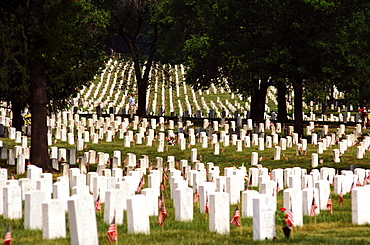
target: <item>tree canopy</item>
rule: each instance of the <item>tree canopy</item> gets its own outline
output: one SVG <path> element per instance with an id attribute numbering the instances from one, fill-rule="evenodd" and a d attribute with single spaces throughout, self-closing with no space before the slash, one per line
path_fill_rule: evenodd
<path id="1" fill-rule="evenodd" d="M 31 162 L 47 170 L 51 170 L 48 156 L 46 134 L 47 136 L 46 117 L 51 111 L 64 108 L 82 86 L 88 83 L 104 64 L 106 36 L 106 29 L 108 16 L 106 11 L 98 9 L 94 1 L 85 1 L 63 0 L 54 1 L 44 0 L 23 0 L 15 1 L 5 0 L 0 3 L 0 28 L 9 32 L 3 32 L 0 40 L 3 48 L 0 67 L 0 84 L 2 88 L 0 94 L 2 99 L 11 102 L 12 106 L 20 105 L 12 110 L 21 110 L 29 104 L 32 114 L 31 157 Z"/>
<path id="2" fill-rule="evenodd" d="M 302 122 L 302 99 L 304 90 L 322 88 L 335 84 L 344 89 L 354 91 L 358 90 L 360 83 L 368 83 L 369 67 L 368 51 L 369 17 L 369 4 L 364 1 L 326 1 L 290 0 L 286 1 L 274 0 L 249 1 L 209 0 L 189 2 L 193 17 L 198 21 L 198 28 L 183 44 L 189 67 L 186 80 L 196 88 L 207 88 L 211 82 L 216 84 L 226 78 L 231 89 L 252 96 L 252 118 L 258 121 L 263 119 L 264 108 L 257 108 L 260 104 L 264 105 L 266 87 L 273 82 L 281 82 L 292 85 L 295 91 L 295 122 L 296 130 L 301 136 L 303 131 Z"/>
<path id="3" fill-rule="evenodd" d="M 159 2 L 154 0 L 145 0 L 141 1 L 131 0 L 119 0 L 121 1 L 106 0 L 101 6 L 108 11 L 109 11 L 111 16 L 109 29 L 112 36 L 118 36 L 122 38 L 128 50 L 129 55 L 134 63 L 135 76 L 137 81 L 137 85 L 138 103 L 137 115 L 142 116 L 146 114 L 146 93 L 149 83 L 149 74 L 151 70 L 151 67 L 156 55 L 158 40 L 158 31 L 160 27 L 160 23 L 157 18 L 157 14 L 159 6 Z"/>

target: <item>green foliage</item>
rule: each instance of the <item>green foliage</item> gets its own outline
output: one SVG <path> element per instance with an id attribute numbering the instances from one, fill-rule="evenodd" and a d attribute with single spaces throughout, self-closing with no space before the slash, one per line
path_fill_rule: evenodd
<path id="1" fill-rule="evenodd" d="M 0 30 L 2 34 L 0 36 L 0 99 L 10 101 L 16 98 L 24 107 L 28 101 L 29 93 L 28 83 L 29 75 L 27 71 L 27 60 L 23 58 L 26 51 L 25 35 L 24 26 L 18 22 L 17 17 L 8 13 L 2 9 L 0 4 L 0 20 Z"/>
<path id="2" fill-rule="evenodd" d="M 103 8 L 110 12 L 111 17 L 109 27 L 112 37 L 120 37 L 123 41 L 130 57 L 134 63 L 134 68 L 138 89 L 137 93 L 139 102 L 140 100 L 142 102 L 138 104 L 137 114 L 141 116 L 146 115 L 146 97 L 145 93 L 148 87 L 150 68 L 156 57 L 157 48 L 160 32 L 162 25 L 161 18 L 158 17 L 158 12 L 160 12 L 160 1 L 150 0 L 138 1 L 134 0 L 124 1 L 119 1 L 107 0 L 102 5 Z"/>
<path id="3" fill-rule="evenodd" d="M 3 34 L 0 39 L 2 50 L 0 68 L 0 83 L 1 87 L 0 94 L 1 99 L 8 101 L 15 100 L 25 106 L 29 101 L 30 94 L 29 89 L 29 64 L 34 57 L 39 57 L 46 65 L 46 72 L 45 76 L 49 101 L 49 109 L 54 110 L 67 107 L 68 103 L 77 93 L 79 88 L 91 81 L 99 69 L 104 64 L 105 56 L 105 47 L 108 13 L 98 8 L 93 1 L 59 0 L 61 1 L 45 1 L 43 8 L 43 16 L 44 20 L 42 25 L 35 26 L 28 22 L 27 16 L 28 12 L 27 8 L 29 1 L 23 3 L 12 1 L 7 1 L 0 5 L 1 20 L 0 25 Z M 32 46 L 28 34 L 30 30 L 38 32 L 38 45 Z"/>
<path id="4" fill-rule="evenodd" d="M 70 99 L 74 98 L 81 87 L 91 81 L 104 62 L 105 56 L 106 38 L 105 38 L 109 15 L 108 12 L 101 10 L 91 2 L 79 1 L 62 1 L 51 5 L 48 10 L 48 14 L 45 23 L 47 45 L 45 45 L 45 60 L 47 67 L 48 94 L 51 101 L 51 105 L 56 109 L 65 107 L 66 103 Z M 63 12 L 59 9 L 68 9 L 68 11 Z"/>
<path id="5" fill-rule="evenodd" d="M 94 5 L 95 1 L 53 0 L 40 0 L 15 1 L 5 0 L 0 3 L 0 13 L 3 17 L 0 21 L 0 26 L 6 29 L 15 29 L 8 36 L 2 35 L 1 41 L 5 49 L 20 49 L 16 52 L 3 52 L 4 61 L 11 60 L 17 62 L 5 63 L 0 63 L 1 86 L 11 88 L 16 87 L 13 91 L 6 91 L 5 96 L 0 94 L 1 99 L 11 103 L 14 117 L 12 123 L 20 131 L 21 111 L 29 103 L 32 115 L 32 146 L 31 150 L 32 162 L 46 170 L 51 170 L 47 160 L 47 135 L 46 116 L 48 112 L 66 107 L 71 99 L 77 94 L 78 89 L 89 82 L 104 63 L 104 38 L 108 14 Z M 6 74 L 7 69 L 11 71 L 10 75 Z M 9 66 L 15 63 L 15 67 Z"/>
<path id="6" fill-rule="evenodd" d="M 329 87 L 334 84 L 342 91 L 359 91 L 361 82 L 367 82 L 369 73 L 368 44 L 369 31 L 368 12 L 369 4 L 362 1 L 315 1 L 311 0 L 291 1 L 240 1 L 208 0 L 206 1 L 174 1 L 172 7 L 187 7 L 185 17 L 169 11 L 171 23 L 184 23 L 183 27 L 197 21 L 197 28 L 191 28 L 191 32 L 183 36 L 183 54 L 189 67 L 187 78 L 187 82 L 197 88 L 207 87 L 212 79 L 215 83 L 220 78 L 227 78 L 232 89 L 249 95 L 253 94 L 257 79 L 271 77 L 272 80 L 287 79 L 288 82 L 300 82 L 304 79 L 305 90 L 314 90 L 318 87 L 325 87 L 323 97 L 330 92 Z"/>

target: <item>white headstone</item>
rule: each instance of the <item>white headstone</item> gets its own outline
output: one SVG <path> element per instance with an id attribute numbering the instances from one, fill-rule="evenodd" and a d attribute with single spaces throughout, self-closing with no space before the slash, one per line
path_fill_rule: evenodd
<path id="1" fill-rule="evenodd" d="M 229 198 L 228 194 L 224 192 L 216 192 L 209 195 L 209 204 L 210 208 L 209 221 L 209 229 L 211 232 L 215 232 L 220 234 L 225 235 L 229 234 L 230 230 L 230 206 L 229 202 L 225 201 Z"/>
<path id="2" fill-rule="evenodd" d="M 319 206 L 321 210 L 326 210 L 327 208 L 327 203 L 330 196 L 330 184 L 328 180 L 319 180 L 315 185 L 315 186 L 319 191 L 319 198 L 320 206 Z"/>
<path id="3" fill-rule="evenodd" d="M 253 190 L 247 190 L 242 192 L 242 216 L 243 218 L 248 217 L 253 217 L 253 198 L 259 194 L 257 191 Z"/>
<path id="4" fill-rule="evenodd" d="M 122 200 L 123 198 L 122 208 L 125 210 L 127 210 L 127 201 L 126 201 L 129 196 L 134 195 L 135 191 L 136 190 L 132 190 L 131 185 L 132 184 L 128 181 L 121 181 L 117 183 L 116 184 L 116 188 L 121 190 L 123 193 Z"/>
<path id="5" fill-rule="evenodd" d="M 370 211 L 368 207 L 368 203 L 370 202 L 370 188 L 368 187 L 357 187 L 353 189 L 352 190 L 351 200 L 352 214 L 352 223 L 357 225 L 368 224 L 370 223 Z"/>
<path id="6" fill-rule="evenodd" d="M 43 222 L 42 211 L 42 202 L 45 201 L 46 197 L 45 196 L 45 192 L 37 190 L 33 190 L 28 192 L 25 194 L 25 210 L 24 223 L 24 227 L 27 229 L 41 229 L 42 227 Z"/>
<path id="7" fill-rule="evenodd" d="M 264 138 L 258 138 L 258 150 L 263 151 L 264 149 Z"/>
<path id="8" fill-rule="evenodd" d="M 52 199 L 42 203 L 42 218 L 43 220 L 42 225 L 43 235 L 43 239 L 49 239 L 62 238 L 66 237 L 66 228 L 65 209 L 65 205 L 62 200 Z"/>
<path id="9" fill-rule="evenodd" d="M 258 153 L 256 152 L 252 152 L 251 155 L 251 165 L 257 165 L 258 163 Z"/>
<path id="10" fill-rule="evenodd" d="M 281 147 L 279 146 L 275 146 L 274 151 L 274 160 L 280 160 Z"/>
<path id="11" fill-rule="evenodd" d="M 153 188 L 145 188 L 142 190 L 142 194 L 146 196 L 148 200 L 148 202 L 147 203 L 149 216 L 157 216 L 158 214 L 158 195 L 155 189 Z"/>
<path id="12" fill-rule="evenodd" d="M 175 191 L 175 200 L 176 198 L 175 205 L 175 220 L 184 221 L 189 221 L 193 219 L 193 190 L 190 188 L 185 187 L 187 188 L 177 188 Z"/>
<path id="13" fill-rule="evenodd" d="M 201 213 L 205 213 L 205 208 L 207 200 L 209 203 L 209 194 L 215 192 L 216 187 L 215 183 L 211 182 L 205 182 L 198 185 L 199 193 L 199 202 L 200 208 L 199 206 L 200 212 Z"/>
<path id="14" fill-rule="evenodd" d="M 302 190 L 302 208 L 303 215 L 310 215 L 311 207 L 312 209 L 313 198 L 315 198 L 315 200 L 317 208 L 315 210 L 315 215 L 317 215 L 320 213 L 319 202 L 319 197 L 318 190 L 317 188 L 313 188 L 309 187 L 311 188 L 306 188 Z"/>
<path id="15" fill-rule="evenodd" d="M 273 204 L 271 196 L 266 194 L 258 194 L 253 199 L 253 240 L 262 240 L 271 239 L 276 236 L 275 221 L 275 209 L 272 204 Z"/>
<path id="16" fill-rule="evenodd" d="M 316 168 L 318 165 L 318 154 L 316 153 L 312 153 L 311 158 L 311 167 Z"/>
<path id="17" fill-rule="evenodd" d="M 98 236 L 96 218 L 94 203 L 95 203 L 92 195 L 74 195 L 69 198 L 68 202 L 69 222 L 69 226 L 71 242 L 72 245 L 86 244 L 95 245 L 99 245 Z"/>
<path id="18" fill-rule="evenodd" d="M 126 200 L 123 197 L 123 191 L 119 189 L 109 189 L 105 191 L 105 197 L 104 216 L 104 220 L 106 224 L 111 224 L 113 219 L 115 218 L 116 225 L 117 224 L 122 224 L 123 222 L 123 204 Z"/>
<path id="19" fill-rule="evenodd" d="M 236 203 L 240 202 L 240 191 L 239 182 L 236 176 L 232 176 L 230 177 L 226 177 L 226 192 L 229 193 L 229 198 L 230 204 L 238 204 Z"/>
<path id="20" fill-rule="evenodd" d="M 148 234 L 150 233 L 150 229 L 149 216 L 147 208 L 147 197 L 143 195 L 133 195 L 135 196 L 128 197 L 127 200 L 127 219 L 128 233 L 141 233 Z"/>
<path id="21" fill-rule="evenodd" d="M 85 194 L 90 194 L 89 187 L 86 185 L 80 185 L 72 187 L 72 195 Z"/>
<path id="22" fill-rule="evenodd" d="M 22 203 L 21 190 L 20 186 L 16 185 L 7 185 L 2 188 L 3 194 L 3 214 L 4 218 L 13 219 L 18 219 L 22 218 Z"/>
<path id="23" fill-rule="evenodd" d="M 288 188 L 284 190 L 283 195 L 283 205 L 286 210 L 286 212 L 290 212 L 293 214 L 294 226 L 303 226 L 303 222 L 302 203 L 302 192 L 300 189 L 294 188 Z"/>
<path id="24" fill-rule="evenodd" d="M 22 198 L 23 201 L 25 198 L 25 193 L 30 190 L 31 190 L 31 180 L 27 178 L 20 178 L 18 182 L 21 188 Z M 2 209 L 1 209 L 0 213 L 1 215 L 2 213 Z"/>
<path id="25" fill-rule="evenodd" d="M 345 182 L 346 178 L 344 175 L 338 175 L 334 176 L 334 194 L 340 195 L 338 194 L 342 193 L 343 195 L 347 193 L 346 180 Z"/>

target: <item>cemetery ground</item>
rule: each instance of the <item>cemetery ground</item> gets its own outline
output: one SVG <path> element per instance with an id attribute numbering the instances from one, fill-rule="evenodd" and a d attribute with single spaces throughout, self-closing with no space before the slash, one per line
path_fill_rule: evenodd
<path id="1" fill-rule="evenodd" d="M 255 244 L 265 243 L 284 244 L 290 243 L 301 244 L 367 244 L 370 231 L 369 225 L 352 225 L 351 206 L 351 194 L 347 193 L 344 197 L 343 205 L 339 204 L 339 196 L 333 194 L 333 187 L 331 187 L 333 209 L 333 213 L 323 210 L 316 217 L 316 224 L 313 217 L 304 216 L 303 227 L 294 228 L 292 237 L 288 239 L 284 237 L 281 224 L 276 222 L 276 239 L 265 241 L 253 241 L 253 223 L 252 218 L 241 218 L 242 230 L 238 227 L 230 224 L 230 235 L 222 235 L 209 231 L 208 222 L 208 215 L 199 212 L 199 203 L 194 203 L 194 216 L 192 221 L 183 222 L 174 220 L 174 213 L 173 202 L 170 198 L 169 184 L 167 183 L 165 193 L 165 202 L 168 215 L 163 227 L 159 226 L 157 216 L 150 216 L 150 234 L 131 234 L 127 232 L 126 211 L 125 211 L 123 224 L 117 226 L 118 232 L 118 244 Z M 77 152 L 77 157 L 83 155 L 84 151 L 95 150 L 97 152 L 105 152 L 112 156 L 115 150 L 121 151 L 123 160 L 127 153 L 134 153 L 137 157 L 148 155 L 155 168 L 155 157 L 161 157 L 174 156 L 177 163 L 182 159 L 190 159 L 190 149 L 198 148 L 198 160 L 201 156 L 203 163 L 212 162 L 221 169 L 221 175 L 225 167 L 239 167 L 243 165 L 248 169 L 251 165 L 251 152 L 257 152 L 262 157 L 259 162 L 263 167 L 267 167 L 270 171 L 277 168 L 299 167 L 307 169 L 308 174 L 311 169 L 311 154 L 317 152 L 317 146 L 307 144 L 307 150 L 305 154 L 296 155 L 295 146 L 281 152 L 285 156 L 280 160 L 274 160 L 274 148 L 266 148 L 261 152 L 256 145 L 249 148 L 243 148 L 242 152 L 237 152 L 234 145 L 227 146 L 219 155 L 214 155 L 212 147 L 202 148 L 199 142 L 185 150 L 179 150 L 179 145 L 169 145 L 164 152 L 157 152 L 156 142 L 151 146 L 146 146 L 144 141 L 142 145 L 132 145 L 128 148 L 124 146 L 124 141 L 117 137 L 111 142 L 101 141 L 97 144 L 87 143 L 84 150 Z M 34 230 L 24 229 L 24 216 L 20 219 L 9 220 L 0 215 L 0 229 L 5 234 L 9 221 L 12 229 L 13 244 L 29 244 L 33 243 L 48 244 L 70 244 L 68 220 L 68 213 L 66 213 L 67 221 L 67 237 L 62 239 L 46 240 L 42 239 L 42 230 Z M 340 163 L 334 163 L 332 149 L 338 148 L 336 144 L 319 156 L 324 162 L 317 167 L 334 167 L 338 172 L 349 169 L 351 164 L 366 169 L 370 168 L 370 154 L 366 154 L 363 159 L 356 159 L 356 147 L 349 148 L 347 152 L 341 156 Z M 104 203 L 101 211 L 96 213 L 99 240 L 99 244 L 108 244 L 106 234 L 108 227 L 103 218 Z M 15 172 L 15 168 L 2 161 L 0 166 L 8 169 L 9 177 Z M 282 191 L 277 194 L 277 208 L 282 207 L 283 197 Z M 15 145 L 14 140 L 2 138 L 4 145 L 11 147 Z M 72 148 L 67 143 L 58 141 L 55 145 L 60 148 Z M 230 205 L 230 218 L 234 212 L 236 205 Z M 96 171 L 96 164 L 90 164 L 89 171 Z M 347 127 L 348 133 L 352 133 L 354 127 Z M 27 175 L 15 175 L 16 180 Z M 363 130 L 363 135 L 367 135 L 370 130 Z M 53 173 L 54 180 L 60 175 Z M 255 186 L 249 189 L 259 190 Z M 315 130 L 319 129 L 320 125 L 316 125 Z M 305 136 L 309 143 L 311 138 Z M 335 126 L 328 130 L 335 130 Z M 268 130 L 264 134 L 269 135 Z"/>
<path id="2" fill-rule="evenodd" d="M 97 127 L 97 120 L 93 121 L 94 126 L 92 131 L 87 128 L 91 117 L 114 111 L 117 115 L 128 111 L 128 99 L 130 94 L 137 89 L 132 71 L 133 67 L 131 63 L 111 60 L 105 69 L 93 83 L 81 90 L 78 97 L 73 100 L 73 107 L 68 111 L 60 112 L 51 119 L 56 127 L 51 130 L 53 137 L 49 145 L 63 149 L 81 149 L 81 142 L 78 146 L 76 130 L 80 133 L 90 132 L 90 139 L 83 143 L 84 147 L 75 154 L 77 159 L 92 150 L 113 156 L 115 151 L 120 151 L 123 170 L 127 153 L 135 153 L 137 161 L 143 155 L 148 156 L 150 162 L 156 167 L 156 157 L 162 157 L 165 163 L 168 156 L 174 156 L 176 163 L 185 158 L 194 170 L 194 164 L 190 161 L 192 149 L 197 149 L 197 159 L 205 165 L 210 161 L 220 168 L 220 176 L 224 174 L 224 168 L 229 167 L 239 168 L 244 165 L 248 169 L 257 166 L 251 165 L 252 152 L 257 152 L 260 160 L 258 163 L 269 170 L 297 167 L 311 171 L 311 154 L 318 152 L 318 145 L 311 145 L 311 136 L 306 135 L 302 138 L 307 139 L 307 150 L 297 155 L 295 144 L 285 150 L 281 150 L 280 160 L 274 160 L 274 147 L 259 150 L 257 146 L 252 144 L 237 153 L 235 144 L 223 147 L 220 141 L 219 155 L 215 155 L 211 141 L 204 149 L 197 136 L 195 144 L 188 147 L 190 137 L 186 136 L 186 148 L 181 150 L 179 142 L 174 145 L 164 144 L 164 152 L 157 152 L 159 140 L 153 142 L 153 146 L 147 146 L 147 137 L 143 138 L 142 144 L 130 142 L 130 146 L 125 148 L 125 141 L 117 130 L 124 128 L 123 123 L 116 127 L 111 119 L 109 125 L 116 129 L 109 132 L 114 135 L 112 142 L 107 142 L 108 132 L 104 119 Z M 305 244 L 366 244 L 370 233 L 370 225 L 356 225 L 352 224 L 351 194 L 345 194 L 343 204 L 339 204 L 339 196 L 335 194 L 331 185 L 332 213 L 323 209 L 317 217 L 303 216 L 303 226 L 294 228 L 292 236 L 289 240 L 284 237 L 281 223 L 276 222 L 276 239 L 265 241 L 253 241 L 253 218 L 241 218 L 242 229 L 230 223 L 230 235 L 223 235 L 209 230 L 208 215 L 200 212 L 199 202 L 194 204 L 194 215 L 191 221 L 176 221 L 173 201 L 170 197 L 169 179 L 167 180 L 164 199 L 168 215 L 162 227 L 158 225 L 158 216 L 150 216 L 150 234 L 133 234 L 128 232 L 127 214 L 124 210 L 123 224 L 118 225 L 118 244 L 248 244 L 271 243 L 284 244 L 288 243 Z M 218 87 L 211 85 L 207 91 L 195 91 L 185 84 L 183 77 L 184 66 L 156 66 L 151 73 L 153 78 L 147 93 L 147 108 L 150 115 L 181 116 L 188 115 L 195 133 L 198 127 L 203 127 L 203 119 L 209 118 L 210 127 L 224 113 L 230 125 L 237 110 L 245 119 L 250 107 L 250 99 L 231 93 L 226 84 Z M 312 102 L 303 105 L 306 122 L 318 121 L 312 131 L 317 132 L 327 124 L 329 128 L 327 135 L 338 132 L 338 126 L 348 120 L 346 127 L 339 141 L 355 131 L 355 123 L 358 110 L 351 105 L 347 108 L 330 106 L 327 117 L 322 116 L 320 106 Z M 0 238 L 2 230 L 4 235 L 9 222 L 12 228 L 13 244 L 28 244 L 32 243 L 49 244 L 71 244 L 71 237 L 67 211 L 66 216 L 66 237 L 52 240 L 43 239 L 42 230 L 24 229 L 24 214 L 21 219 L 9 220 L 0 215 Z M 370 155 L 367 148 L 362 159 L 357 158 L 357 145 L 351 147 L 340 156 L 340 162 L 333 163 L 333 149 L 338 149 L 340 144 L 336 143 L 318 155 L 323 162 L 317 168 L 326 167 L 335 168 L 338 174 L 342 170 L 349 170 L 351 164 L 363 169 L 370 169 Z M 104 220 L 104 203 L 101 211 L 96 212 L 96 216 L 99 244 L 108 244 L 106 233 L 109 226 Z M 277 110 L 276 89 L 270 88 L 267 93 L 266 115 Z M 16 171 L 16 166 L 7 165 L 5 160 L 0 160 L 0 167 L 8 169 L 9 179 Z M 81 120 L 86 114 L 94 115 L 84 119 L 86 124 L 82 127 L 81 121 L 77 118 L 75 123 L 69 124 L 75 119 L 72 111 L 77 111 Z M 8 149 L 16 146 L 15 141 L 7 138 L 0 138 Z M 56 139 L 57 134 L 67 136 L 67 132 L 72 133 L 72 144 L 66 140 Z M 277 208 L 283 207 L 283 191 L 277 193 Z M 165 133 L 167 137 L 169 131 L 167 122 L 163 131 L 157 127 L 154 134 Z M 88 171 L 96 172 L 98 163 L 93 163 L 88 166 Z M 293 108 L 290 103 L 287 107 L 289 119 L 293 118 Z M 139 132 L 131 124 L 127 127 L 135 135 Z M 369 134 L 370 130 L 364 129 L 359 141 Z M 234 212 L 236 204 L 229 206 L 230 218 Z M 271 130 L 265 130 L 264 136 L 274 135 Z M 104 132 L 102 138 L 93 143 L 102 130 Z M 173 131 L 178 136 L 178 126 L 175 122 Z M 25 178 L 26 174 L 14 175 L 16 179 Z M 55 172 L 53 178 L 54 182 L 61 175 Z M 207 117 L 212 109 L 215 119 Z M 148 175 L 146 175 L 144 188 L 148 187 Z M 249 189 L 258 191 L 258 187 L 250 187 Z M 224 130 L 218 126 L 217 132 Z M 61 133 L 61 124 L 65 130 Z M 280 139 L 284 133 L 278 133 Z M 111 115 L 106 115 L 106 120 Z"/>

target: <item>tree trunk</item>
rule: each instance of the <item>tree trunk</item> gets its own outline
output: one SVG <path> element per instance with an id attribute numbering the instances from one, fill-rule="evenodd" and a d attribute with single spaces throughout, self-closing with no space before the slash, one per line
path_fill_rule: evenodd
<path id="1" fill-rule="evenodd" d="M 278 121 L 283 123 L 287 122 L 287 113 L 286 100 L 285 95 L 286 97 L 286 84 L 282 82 L 278 82 L 277 84 L 278 90 L 278 94 L 277 98 L 278 104 L 278 113 L 277 117 Z"/>
<path id="2" fill-rule="evenodd" d="M 141 71 L 142 70 L 140 64 L 139 58 L 135 58 L 134 56 L 134 60 L 135 76 L 136 76 L 138 92 L 137 91 L 138 97 L 138 102 L 137 100 L 138 108 L 136 113 L 139 117 L 143 117 L 146 113 L 146 92 L 148 85 L 148 79 L 143 79 Z"/>
<path id="3" fill-rule="evenodd" d="M 148 81 L 144 81 L 144 79 L 139 79 L 141 80 L 139 84 L 139 80 L 137 80 L 138 82 L 138 104 L 137 115 L 140 117 L 142 117 L 146 115 L 146 93 Z"/>
<path id="4" fill-rule="evenodd" d="M 142 26 L 143 22 L 142 15 L 139 19 L 137 29 L 134 36 L 130 37 L 130 36 L 125 30 L 124 25 L 120 25 L 119 34 L 123 39 L 128 47 L 132 58 L 134 63 L 135 74 L 137 82 L 138 93 L 138 102 L 137 100 L 138 108 L 136 114 L 140 117 L 146 116 L 146 91 L 148 87 L 149 79 L 149 75 L 152 63 L 153 62 L 156 48 L 158 35 L 158 29 L 156 25 L 154 25 L 153 34 L 148 55 L 147 62 L 143 62 L 144 66 L 141 65 L 140 56 L 140 51 L 138 45 L 138 39 Z M 145 70 L 142 74 L 142 67 L 145 66 Z"/>
<path id="5" fill-rule="evenodd" d="M 293 82 L 294 94 L 294 133 L 298 133 L 298 137 L 301 138 L 303 135 L 303 114 L 302 110 L 303 108 L 302 104 L 303 90 L 303 80 L 301 79 L 296 79 L 298 80 Z"/>
<path id="6" fill-rule="evenodd" d="M 145 70 L 141 76 L 141 72 L 140 74 L 140 84 L 138 84 L 138 90 L 139 101 L 140 101 L 137 114 L 141 117 L 145 115 L 146 115 L 146 106 L 147 102 L 146 99 L 146 94 L 149 82 L 149 76 L 151 69 L 152 63 L 154 59 L 157 42 L 158 34 L 158 29 L 156 25 L 154 25 L 154 29 L 153 34 L 152 41 L 150 45 L 150 50 L 148 56 L 147 62 L 145 64 Z"/>
<path id="7" fill-rule="evenodd" d="M 15 101 L 11 101 L 12 107 L 12 112 L 13 116 L 12 121 L 12 126 L 16 128 L 17 131 L 22 131 L 22 127 L 24 123 L 23 124 L 23 119 L 21 113 L 23 108 L 21 104 L 19 103 L 18 103 L 14 100 Z"/>
<path id="8" fill-rule="evenodd" d="M 34 60 L 30 65 L 31 96 L 31 115 L 32 113 L 31 122 L 32 127 L 31 134 L 31 163 L 42 168 L 45 171 L 49 172 L 52 170 L 50 165 L 50 161 L 48 156 L 47 133 L 47 125 L 46 121 L 47 115 L 47 98 L 46 85 L 44 65 L 41 61 Z"/>
<path id="9" fill-rule="evenodd" d="M 47 87 L 45 73 L 45 65 L 40 52 L 41 45 L 42 35 L 37 27 L 43 26 L 44 17 L 43 8 L 44 0 L 35 0 L 30 1 L 29 14 L 29 21 L 30 27 L 28 30 L 29 48 L 33 51 L 31 57 L 29 57 L 29 67 L 30 79 L 31 97 L 30 106 L 32 115 L 31 120 L 32 127 L 31 134 L 31 163 L 42 168 L 45 171 L 51 171 L 50 161 L 48 156 L 47 133 L 47 126 L 46 122 L 47 112 L 47 93 L 46 89 Z"/>
<path id="10" fill-rule="evenodd" d="M 149 79 L 149 75 L 153 58 L 152 59 L 150 54 L 149 58 L 145 64 L 145 70 L 143 74 L 142 72 L 142 68 L 140 64 L 140 60 L 138 56 L 138 54 L 133 54 L 132 52 L 132 56 L 134 61 L 135 74 L 137 82 L 138 94 L 138 107 L 137 112 L 136 114 L 140 117 L 142 117 L 146 115 L 146 103 L 147 105 L 146 96 L 146 92 L 148 87 Z"/>
<path id="11" fill-rule="evenodd" d="M 323 103 L 322 101 L 322 114 L 325 115 L 327 114 L 327 104 L 325 100 Z"/>
<path id="12" fill-rule="evenodd" d="M 256 85 L 254 91 L 254 92 L 251 97 L 251 117 L 254 123 L 255 122 L 262 122 L 264 119 L 265 106 L 268 83 L 266 80 L 261 80 L 261 84 L 258 86 L 259 81 L 257 79 L 256 81 Z"/>

